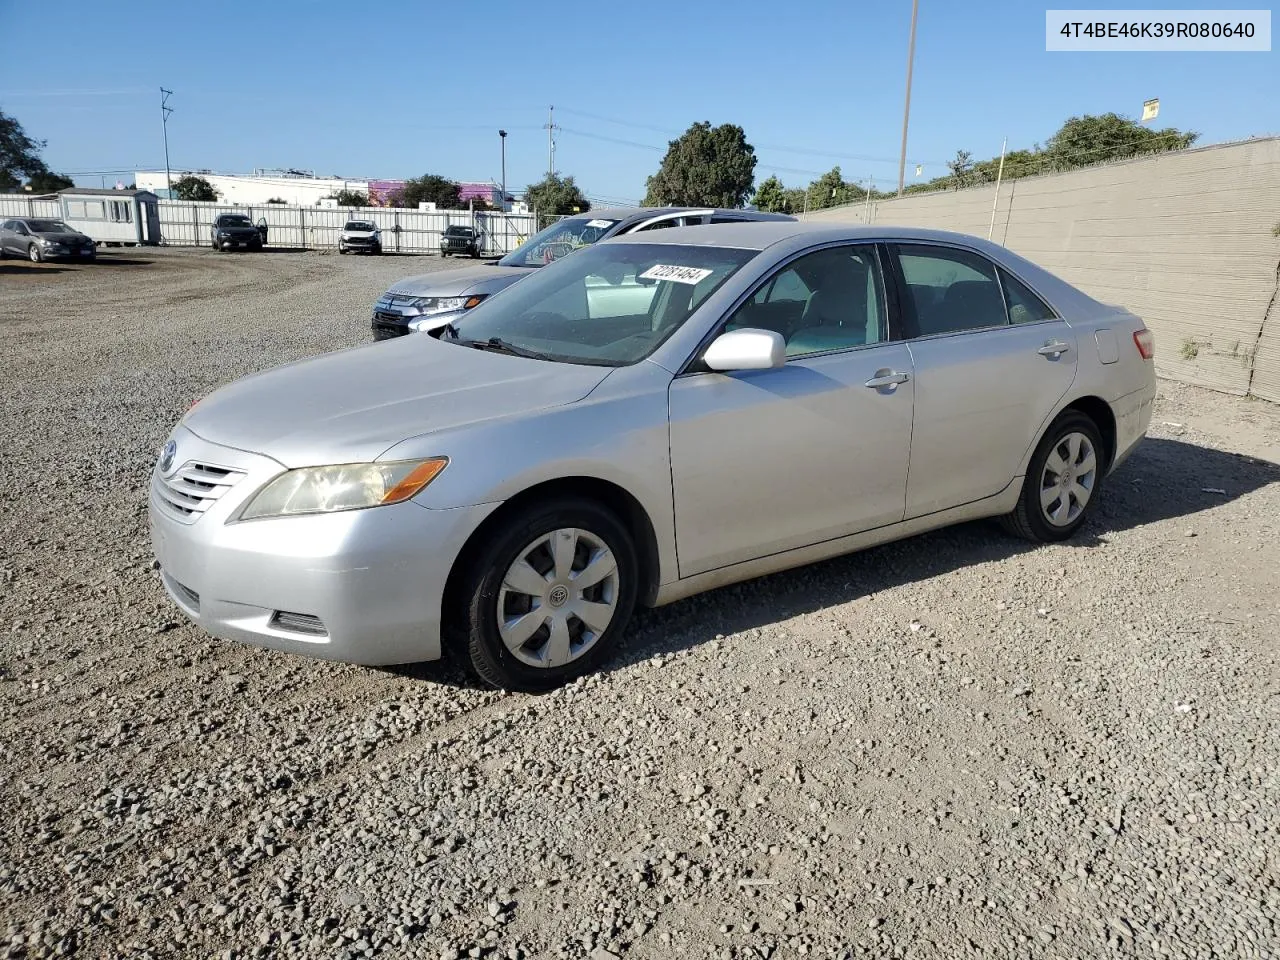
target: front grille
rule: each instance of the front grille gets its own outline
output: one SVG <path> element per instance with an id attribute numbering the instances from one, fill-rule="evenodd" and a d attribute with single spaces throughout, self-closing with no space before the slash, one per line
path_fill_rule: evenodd
<path id="1" fill-rule="evenodd" d="M 161 477 L 156 488 L 159 499 L 175 518 L 186 523 L 193 522 L 218 500 L 236 483 L 245 476 L 243 472 L 209 464 L 188 462 L 168 477 Z"/>
<path id="2" fill-rule="evenodd" d="M 198 593 L 173 578 L 167 573 L 162 570 L 162 576 L 172 592 L 183 602 L 198 614 L 200 606 L 200 597 Z"/>
<path id="3" fill-rule="evenodd" d="M 379 311 L 374 314 L 372 322 L 372 329 L 376 340 L 380 340 L 403 336 L 410 332 L 403 316 Z"/>
<path id="4" fill-rule="evenodd" d="M 315 636 L 328 636 L 327 629 L 319 618 L 313 615 L 304 614 L 285 611 L 276 611 L 270 622 L 270 626 L 281 630 Z"/>

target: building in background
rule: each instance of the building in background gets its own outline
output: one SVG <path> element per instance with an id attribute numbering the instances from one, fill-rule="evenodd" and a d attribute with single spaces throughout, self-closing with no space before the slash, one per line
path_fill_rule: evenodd
<path id="1" fill-rule="evenodd" d="M 175 171 L 170 174 L 172 181 L 189 174 L 201 177 L 209 182 L 217 193 L 220 202 L 232 205 L 262 205 L 275 200 L 298 206 L 322 206 L 321 202 L 344 191 L 360 193 L 369 196 L 371 206 L 389 206 L 393 196 L 405 186 L 406 180 L 351 179 L 336 177 L 315 176 L 313 172 L 296 170 L 256 170 L 251 174 L 220 174 L 207 171 Z M 464 208 L 470 199 L 497 208 L 501 208 L 501 188 L 490 182 L 464 182 L 458 182 L 460 199 Z M 166 198 L 166 172 L 160 171 L 136 171 L 135 182 L 137 189 L 148 190 Z"/>

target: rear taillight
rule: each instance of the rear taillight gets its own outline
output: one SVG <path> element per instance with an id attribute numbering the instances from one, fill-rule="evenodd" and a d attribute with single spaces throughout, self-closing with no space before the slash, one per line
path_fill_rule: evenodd
<path id="1" fill-rule="evenodd" d="M 1153 359 L 1155 351 L 1155 342 L 1154 337 L 1150 330 L 1144 328 L 1133 332 L 1133 339 L 1139 353 L 1144 360 L 1149 360 Z"/>

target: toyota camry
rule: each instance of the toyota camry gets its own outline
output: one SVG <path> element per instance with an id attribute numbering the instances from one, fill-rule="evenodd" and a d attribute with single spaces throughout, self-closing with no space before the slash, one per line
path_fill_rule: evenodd
<path id="1" fill-rule="evenodd" d="M 210 394 L 185 415 L 164 446 L 150 485 L 150 528 L 164 588 L 186 615 L 213 636 L 303 654 L 373 665 L 423 661 L 454 651 L 491 685 L 544 690 L 592 669 L 617 650 L 633 610 L 962 521 L 991 516 L 1033 541 L 1059 541 L 1076 534 L 1102 496 L 1107 476 L 1132 452 L 1148 428 L 1155 392 L 1152 336 L 1138 316 L 1098 301 L 1002 247 L 964 235 L 909 229 L 772 222 L 669 229 L 608 239 L 537 271 L 431 334 L 332 353 L 238 380 Z"/>

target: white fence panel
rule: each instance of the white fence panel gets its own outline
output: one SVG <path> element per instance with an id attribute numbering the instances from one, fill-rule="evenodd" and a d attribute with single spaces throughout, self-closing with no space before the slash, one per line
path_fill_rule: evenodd
<path id="1" fill-rule="evenodd" d="M 485 255 L 501 255 L 513 250 L 534 231 L 534 216 L 525 214 L 473 213 L 465 210 L 427 211 L 375 207 L 363 208 L 302 207 L 276 204 L 248 205 L 162 200 L 158 204 L 163 242 L 168 245 L 210 245 L 212 225 L 217 216 L 226 213 L 243 213 L 256 223 L 261 219 L 267 221 L 269 246 L 313 249 L 336 248 L 340 231 L 348 219 L 371 220 L 382 230 L 384 251 L 404 253 L 437 253 L 441 234 L 449 225 L 475 225 L 485 236 Z"/>
<path id="2" fill-rule="evenodd" d="M 61 218 L 60 202 L 56 199 L 52 200 L 40 199 L 20 194 L 0 195 L 0 217 L 44 217 Z"/>

